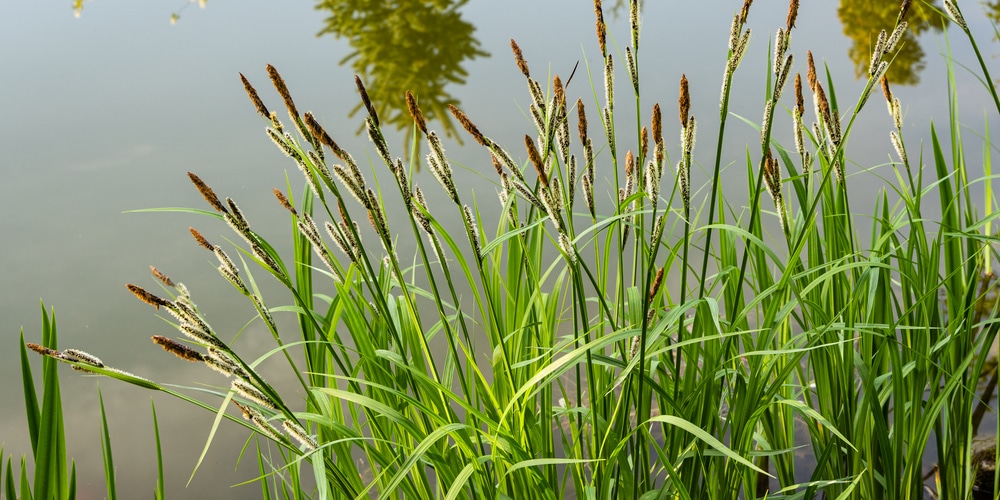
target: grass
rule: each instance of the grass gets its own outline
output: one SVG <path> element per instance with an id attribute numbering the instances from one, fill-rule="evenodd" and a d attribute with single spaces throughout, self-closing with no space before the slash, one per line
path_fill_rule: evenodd
<path id="1" fill-rule="evenodd" d="M 899 102 L 882 76 L 909 2 L 875 48 L 866 87 L 860 96 L 837 96 L 832 75 L 818 71 L 809 52 L 805 86 L 791 56 L 797 2 L 791 1 L 787 23 L 771 42 L 761 123 L 760 142 L 747 148 L 748 208 L 722 197 L 723 152 L 732 84 L 751 34 L 746 22 L 750 1 L 734 16 L 719 112 L 720 120 L 710 184 L 691 191 L 691 170 L 697 125 L 686 80 L 682 78 L 678 114 L 680 147 L 670 160 L 660 105 L 648 106 L 639 95 L 639 6 L 631 2 L 629 43 L 624 54 L 609 52 L 600 2 L 594 2 L 605 92 L 595 88 L 592 102 L 572 101 L 558 75 L 549 87 L 536 80 L 516 43 L 511 48 L 529 89 L 534 129 L 524 136 L 524 155 L 496 142 L 457 107 L 450 112 L 483 150 L 497 172 L 500 210 L 456 186 L 441 138 L 427 127 L 415 95 L 406 95 L 415 141 L 427 141 L 427 156 L 392 157 L 363 83 L 355 80 L 368 115 L 365 126 L 382 166 L 362 169 L 310 113 L 300 114 L 281 75 L 269 65 L 268 74 L 289 113 L 285 123 L 262 102 L 249 80 L 242 79 L 253 104 L 269 125 L 268 135 L 305 176 L 306 189 L 294 197 L 292 183 L 274 194 L 292 224 L 293 251 L 285 256 L 248 222 L 232 198 L 221 199 L 197 174 L 188 174 L 213 210 L 185 210 L 229 225 L 240 240 L 223 248 L 192 228 L 194 239 L 219 260 L 219 274 L 252 304 L 276 345 L 267 356 L 283 358 L 301 390 L 283 393 L 206 322 L 187 288 L 154 269 L 163 293 L 128 285 L 137 298 L 169 314 L 186 343 L 156 335 L 153 341 L 187 361 L 206 364 L 232 380 L 214 392 L 187 392 L 106 366 L 78 350 L 56 350 L 54 318 L 42 334 L 44 403 L 39 411 L 28 370 L 24 376 L 31 433 L 55 439 L 36 451 L 36 496 L 72 499 L 72 475 L 66 472 L 55 360 L 188 401 L 217 415 L 215 425 L 244 425 L 250 436 L 241 454 L 257 459 L 263 498 L 893 498 L 968 498 L 984 462 L 996 459 L 996 436 L 983 449 L 979 420 L 996 387 L 996 363 L 987 361 L 998 332 L 992 222 L 996 218 L 987 137 L 985 174 L 967 168 L 950 61 L 950 120 L 942 127 L 931 124 L 929 152 L 906 144 Z M 852 165 L 845 148 L 861 109 L 877 100 L 880 86 L 895 123 L 884 139 L 895 180 L 878 194 L 871 213 L 853 212 L 844 179 Z M 948 0 L 941 16 L 960 27 L 979 56 L 980 76 L 1000 112 L 996 89 L 955 1 Z M 633 91 L 637 122 L 616 124 L 612 86 L 624 84 Z M 262 297 L 260 280 L 276 280 L 288 291 L 286 297 Z M 771 137 L 778 126 L 795 130 L 795 145 L 782 145 Z M 422 163 L 439 184 L 418 187 L 413 174 Z M 276 313 L 294 315 L 299 333 L 279 330 Z M 105 465 L 112 472 L 110 434 L 104 425 Z M 977 189 L 985 189 L 983 216 L 973 204 Z M 458 228 L 441 225 L 448 216 L 464 221 Z M 935 464 L 929 475 L 922 457 L 929 451 Z M 8 458 L 5 488 L 15 488 Z M 812 95 L 813 111 L 806 112 L 804 92 Z M 156 497 L 163 498 L 162 465 Z M 389 200 L 406 210 L 389 213 Z"/>

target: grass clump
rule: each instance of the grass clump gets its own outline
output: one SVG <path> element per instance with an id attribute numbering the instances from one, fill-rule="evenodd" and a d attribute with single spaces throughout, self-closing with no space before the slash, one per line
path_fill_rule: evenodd
<path id="1" fill-rule="evenodd" d="M 822 75 L 807 51 L 805 87 L 812 98 L 812 125 L 791 45 L 799 2 L 791 1 L 786 22 L 771 43 L 759 143 L 750 147 L 743 163 L 749 178 L 747 210 L 722 197 L 723 155 L 732 84 L 750 39 L 749 1 L 733 16 L 710 183 L 692 191 L 691 171 L 698 126 L 686 77 L 679 82 L 677 159 L 670 160 L 661 105 L 641 102 L 639 7 L 631 1 L 629 43 L 623 55 L 609 51 L 601 1 L 594 6 L 605 93 L 588 104 L 570 98 L 559 75 L 549 85 L 534 78 L 519 45 L 511 43 L 517 67 L 526 79 L 534 128 L 523 137 L 524 154 L 498 142 L 456 106 L 449 111 L 481 148 L 496 172 L 500 209 L 481 203 L 456 183 L 442 139 L 428 127 L 415 95 L 406 93 L 415 139 L 427 142 L 426 157 L 394 158 L 361 78 L 355 82 L 368 115 L 364 127 L 384 168 L 363 169 L 310 112 L 300 113 L 284 80 L 272 65 L 267 71 L 289 114 L 286 122 L 267 108 L 248 79 L 242 81 L 273 142 L 292 160 L 307 182 L 302 196 L 274 189 L 293 226 L 293 252 L 284 256 L 248 221 L 232 198 L 221 199 L 198 175 L 188 174 L 213 211 L 193 211 L 224 221 L 240 238 L 234 256 L 193 228 L 194 240 L 217 258 L 219 274 L 250 301 L 302 389 L 296 397 L 278 391 L 206 322 L 187 287 L 154 270 L 168 298 L 129 284 L 135 296 L 172 316 L 187 345 L 158 335 L 153 341 L 186 360 L 204 363 L 232 380 L 210 403 L 59 350 L 46 353 L 88 370 L 186 399 L 250 429 L 265 499 L 303 493 L 315 498 L 813 498 L 922 498 L 927 488 L 943 498 L 967 498 L 987 452 L 973 444 L 981 417 L 980 374 L 994 379 L 982 400 L 995 390 L 996 367 L 986 362 L 997 335 L 990 175 L 970 177 L 954 112 L 942 137 L 932 125 L 929 154 L 907 150 L 900 107 L 886 78 L 890 54 L 903 33 L 909 0 L 875 45 L 864 90 L 851 107 L 839 106 L 831 74 Z M 870 215 L 851 211 L 845 146 L 859 113 L 881 86 L 895 124 L 884 140 L 897 182 L 878 194 Z M 623 73 L 636 103 L 636 123 L 615 123 L 614 86 Z M 264 298 L 256 281 L 263 275 L 286 287 L 290 304 Z M 294 314 L 299 336 L 280 331 L 274 313 Z M 945 14 L 973 40 L 956 2 L 948 0 Z M 971 200 L 978 184 L 986 186 L 985 216 L 978 216 Z M 795 145 L 784 146 L 771 137 L 776 126 L 792 128 Z M 416 165 L 424 164 L 439 186 L 417 186 Z M 931 484 L 922 458 L 927 450 L 936 457 Z M 940 201 L 940 221 L 928 216 L 930 194 Z M 980 57 L 983 81 L 995 100 L 993 81 Z M 456 228 L 441 225 L 447 210 L 462 222 Z M 775 218 L 781 231 L 774 237 L 764 229 Z M 870 235 L 859 234 L 860 219 L 870 220 Z M 389 198 L 406 211 L 389 213 Z M 601 197 L 606 178 L 611 200 Z M 796 459 L 805 448 L 810 463 Z"/>

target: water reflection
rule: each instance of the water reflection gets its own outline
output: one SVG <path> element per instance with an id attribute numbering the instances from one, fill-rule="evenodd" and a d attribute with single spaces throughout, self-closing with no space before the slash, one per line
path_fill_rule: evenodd
<path id="1" fill-rule="evenodd" d="M 457 137 L 446 106 L 460 103 L 445 90 L 449 83 L 464 84 L 468 74 L 463 67 L 464 61 L 490 55 L 481 50 L 479 41 L 474 37 L 475 27 L 463 19 L 458 9 L 469 0 L 325 0 L 318 3 L 317 10 L 329 11 L 325 27 L 318 35 L 330 34 L 337 38 L 347 38 L 353 51 L 341 60 L 340 64 L 350 63 L 353 70 L 362 77 L 382 123 L 389 123 L 400 129 L 411 127 L 412 121 L 405 106 L 404 93 L 409 89 L 419 100 L 419 105 L 427 118 L 438 121 L 448 136 Z M 360 103 L 351 112 L 352 117 L 361 107 Z"/>
<path id="2" fill-rule="evenodd" d="M 986 1 L 981 4 L 987 17 L 995 23 L 1000 23 L 1000 0 L 994 0 L 990 1 Z"/>
<path id="3" fill-rule="evenodd" d="M 843 27 L 843 32 L 853 43 L 848 54 L 855 67 L 855 77 L 867 75 L 872 50 L 879 32 L 884 29 L 888 31 L 894 27 L 901 3 L 897 0 L 841 0 L 838 10 L 838 16 Z M 908 28 L 894 53 L 886 59 L 894 58 L 887 72 L 888 80 L 895 84 L 914 85 L 919 84 L 919 74 L 925 67 L 925 54 L 918 41 L 918 36 L 930 29 L 941 31 L 941 17 L 932 9 L 937 8 L 936 0 L 931 0 L 929 5 L 922 2 L 912 2 L 906 18 Z"/>

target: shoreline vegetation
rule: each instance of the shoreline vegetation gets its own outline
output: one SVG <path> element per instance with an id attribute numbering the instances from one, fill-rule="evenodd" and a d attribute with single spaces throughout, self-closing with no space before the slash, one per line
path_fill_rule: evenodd
<path id="1" fill-rule="evenodd" d="M 980 429 L 985 412 L 996 411 L 998 309 L 990 135 L 986 121 L 983 171 L 967 159 L 956 111 L 955 64 L 974 68 L 1000 114 L 996 87 L 956 0 L 945 0 L 939 21 L 960 29 L 979 61 L 948 62 L 950 122 L 930 126 L 931 145 L 907 145 L 902 107 L 886 75 L 906 27 L 909 0 L 875 41 L 861 95 L 836 95 L 833 76 L 815 63 L 812 51 L 794 46 L 798 1 L 791 0 L 784 28 L 758 37 L 770 46 L 766 80 L 759 143 L 746 146 L 747 194 L 746 205 L 722 197 L 728 107 L 734 80 L 751 37 L 749 0 L 733 16 L 718 110 L 693 110 L 687 77 L 680 79 L 676 112 L 640 97 L 640 8 L 631 0 L 627 44 L 620 53 L 610 49 L 601 1 L 594 0 L 595 28 L 602 66 L 589 102 L 566 95 L 571 76 L 540 82 L 514 39 L 510 49 L 528 88 L 533 126 L 520 144 L 500 144 L 489 137 L 490 128 L 452 105 L 449 110 L 496 171 L 499 211 L 455 183 L 442 139 L 425 121 L 418 95 L 405 92 L 414 145 L 402 158 L 392 155 L 363 80 L 355 77 L 376 164 L 361 165 L 331 137 L 311 112 L 300 112 L 283 77 L 269 64 L 266 70 L 287 111 L 287 120 L 267 107 L 248 78 L 239 75 L 252 104 L 267 124 L 267 135 L 303 175 L 305 188 L 296 196 L 296 180 L 272 192 L 293 227 L 292 252 L 281 255 L 229 197 L 220 197 L 201 176 L 187 173 L 211 209 L 173 209 L 227 224 L 239 238 L 223 243 L 191 227 L 190 236 L 218 261 L 218 274 L 251 303 L 276 344 L 267 356 L 282 359 L 300 387 L 282 393 L 205 319 L 192 291 L 152 266 L 158 292 L 133 283 L 127 289 L 168 318 L 180 334 L 152 336 L 153 342 L 188 362 L 202 363 L 228 379 L 214 391 L 177 387 L 116 369 L 84 351 L 58 348 L 54 314 L 44 311 L 41 343 L 20 343 L 23 380 L 35 476 L 0 449 L 0 488 L 10 498 L 75 498 L 75 467 L 67 462 L 57 364 L 179 397 L 218 416 L 213 426 L 242 424 L 249 436 L 240 456 L 257 460 L 262 498 L 535 498 L 650 499 L 738 498 L 996 498 L 997 429 Z M 894 124 L 884 135 L 893 180 L 878 193 L 871 213 L 853 212 L 845 178 L 853 172 L 846 146 L 861 109 L 883 99 Z M 698 135 L 715 152 L 709 184 L 691 189 L 692 157 Z M 116 498 L 111 436 L 103 418 L 102 445 L 109 498 Z M 615 122 L 615 85 L 632 90 L 616 104 L 635 107 L 636 122 Z M 697 130 L 696 113 L 720 113 L 719 130 Z M 27 352 L 43 354 L 40 402 Z M 263 297 L 259 282 L 273 279 L 287 290 L 285 297 Z M 167 497 L 157 430 L 159 477 L 154 496 Z M 779 128 L 794 131 L 794 144 L 781 144 L 771 136 Z M 275 314 L 296 318 L 298 334 L 275 321 Z M 462 223 L 445 228 L 437 217 L 451 211 Z"/>

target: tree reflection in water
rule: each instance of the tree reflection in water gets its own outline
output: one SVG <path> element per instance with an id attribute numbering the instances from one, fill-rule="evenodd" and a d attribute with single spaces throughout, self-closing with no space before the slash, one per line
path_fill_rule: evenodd
<path id="1" fill-rule="evenodd" d="M 995 23 L 1000 23 L 1000 0 L 993 0 L 981 3 L 987 17 Z"/>
<path id="2" fill-rule="evenodd" d="M 844 34 L 853 42 L 848 54 L 855 67 L 855 77 L 867 75 L 872 49 L 881 30 L 891 31 L 895 25 L 900 6 L 900 0 L 841 0 L 838 10 L 838 16 L 843 27 Z M 942 29 L 942 19 L 931 7 L 920 1 L 914 1 L 906 17 L 908 27 L 895 53 L 888 56 L 886 60 L 893 59 L 887 73 L 888 80 L 895 84 L 912 85 L 919 83 L 919 74 L 925 67 L 925 54 L 916 37 L 930 29 L 937 31 Z M 937 9 L 936 0 L 930 0 L 931 5 Z"/>
<path id="3" fill-rule="evenodd" d="M 421 109 L 428 119 L 439 121 L 447 135 L 458 138 L 447 110 L 447 104 L 460 104 L 445 90 L 448 83 L 463 84 L 468 76 L 462 64 L 467 60 L 490 55 L 480 49 L 479 41 L 473 36 L 476 27 L 464 20 L 457 10 L 469 0 L 322 0 L 315 9 L 329 11 L 325 27 L 318 35 L 330 34 L 337 38 L 347 38 L 353 51 L 341 60 L 340 64 L 350 63 L 352 68 L 363 80 L 381 121 L 403 129 L 411 127 L 412 121 L 405 106 L 404 93 L 409 90 L 417 97 Z M 351 117 L 362 107 L 360 103 L 351 112 Z"/>

